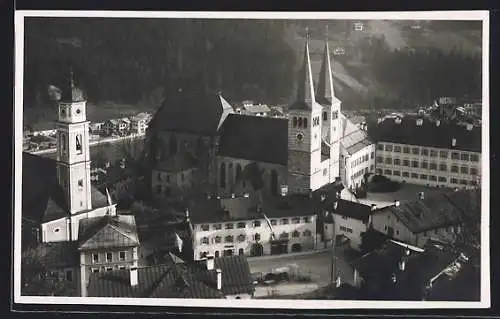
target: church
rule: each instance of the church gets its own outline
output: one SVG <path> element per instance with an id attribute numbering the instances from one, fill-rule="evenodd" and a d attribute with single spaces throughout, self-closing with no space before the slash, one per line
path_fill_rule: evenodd
<path id="1" fill-rule="evenodd" d="M 176 96 L 167 97 L 149 124 L 146 140 L 148 145 L 147 157 L 152 168 L 151 181 L 152 190 L 157 198 L 175 198 L 194 189 L 203 190 L 219 196 L 241 196 L 249 185 L 261 185 L 261 191 L 269 195 L 277 195 L 285 188 L 288 195 L 299 194 L 306 195 L 332 183 L 341 181 L 347 188 L 360 186 L 364 173 L 375 171 L 375 145 L 368 137 L 367 132 L 353 124 L 341 112 L 341 102 L 334 94 L 332 71 L 328 41 L 325 45 L 317 87 L 314 86 L 308 42 L 306 40 L 295 100 L 288 108 L 288 118 L 262 117 L 240 114 L 219 94 L 180 91 Z M 254 174 L 244 174 L 248 167 L 258 167 L 251 170 Z M 182 158 L 191 159 L 182 162 Z"/>

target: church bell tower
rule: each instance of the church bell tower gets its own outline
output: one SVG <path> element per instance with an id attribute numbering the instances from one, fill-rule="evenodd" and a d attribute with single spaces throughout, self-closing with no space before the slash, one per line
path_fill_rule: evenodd
<path id="1" fill-rule="evenodd" d="M 73 215 L 92 209 L 91 194 L 90 164 L 89 143 L 89 123 L 86 118 L 86 100 L 82 91 L 75 86 L 72 69 L 68 79 L 61 88 L 61 98 L 58 104 L 58 119 L 56 123 L 57 133 L 57 179 L 67 203 L 67 208 L 72 216 Z"/>

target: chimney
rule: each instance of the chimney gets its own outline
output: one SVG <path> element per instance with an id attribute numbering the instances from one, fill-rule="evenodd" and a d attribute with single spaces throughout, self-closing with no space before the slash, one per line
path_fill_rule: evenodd
<path id="1" fill-rule="evenodd" d="M 130 273 L 130 284 L 133 288 L 134 287 L 138 285 L 138 268 L 134 266 L 132 267 L 131 267 L 129 271 Z"/>
<path id="2" fill-rule="evenodd" d="M 207 270 L 213 270 L 214 268 L 214 256 L 212 255 L 206 255 L 206 266 Z"/>
<path id="3" fill-rule="evenodd" d="M 288 186 L 286 185 L 281 185 L 281 190 L 280 188 L 281 194 L 281 196 L 286 196 L 288 192 Z"/>
<path id="4" fill-rule="evenodd" d="M 423 122 L 423 119 L 422 118 L 418 118 L 416 121 L 416 125 L 418 126 L 422 126 Z"/>
<path id="5" fill-rule="evenodd" d="M 440 122 L 440 120 L 436 120 L 436 126 L 439 127 L 440 125 L 441 120 Z"/>
<path id="6" fill-rule="evenodd" d="M 235 198 L 235 194 L 233 192 L 231 195 L 231 198 L 235 199 L 233 198 Z"/>
<path id="7" fill-rule="evenodd" d="M 373 204 L 371 206 L 371 210 L 373 211 L 377 209 L 377 205 Z"/>
<path id="8" fill-rule="evenodd" d="M 222 288 L 222 278 L 221 269 L 216 269 L 217 279 L 217 290 L 221 290 Z"/>
<path id="9" fill-rule="evenodd" d="M 404 271 L 405 269 L 405 261 L 403 258 L 400 262 L 399 260 L 399 270 Z"/>
<path id="10" fill-rule="evenodd" d="M 456 145 L 456 138 L 452 138 L 452 147 L 455 147 Z"/>
<path id="11" fill-rule="evenodd" d="M 466 128 L 469 132 L 470 131 L 473 129 L 473 123 L 468 123 L 466 124 Z"/>
<path id="12" fill-rule="evenodd" d="M 425 192 L 419 192 L 419 199 L 422 200 L 425 198 L 424 193 Z"/>
<path id="13" fill-rule="evenodd" d="M 394 201 L 394 206 L 397 207 L 399 207 L 400 206 L 400 202 L 397 200 Z"/>
<path id="14" fill-rule="evenodd" d="M 401 124 L 401 120 L 402 121 L 400 117 L 396 117 L 394 121 L 396 124 Z"/>
<path id="15" fill-rule="evenodd" d="M 215 197 L 219 200 L 221 199 L 221 196 L 219 196 Z"/>

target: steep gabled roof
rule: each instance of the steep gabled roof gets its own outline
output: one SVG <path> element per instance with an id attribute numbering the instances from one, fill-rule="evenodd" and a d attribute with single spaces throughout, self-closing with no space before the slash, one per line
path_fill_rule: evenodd
<path id="1" fill-rule="evenodd" d="M 302 66 L 300 70 L 298 80 L 297 87 L 296 98 L 295 102 L 290 105 L 288 109 L 291 110 L 310 110 L 315 108 L 320 107 L 317 103 L 315 98 L 314 83 L 312 76 L 312 72 L 310 58 L 308 41 L 306 41 L 304 51 L 304 56 Z"/>
<path id="2" fill-rule="evenodd" d="M 222 126 L 220 133 L 221 134 L 218 155 L 220 156 L 244 159 L 259 162 L 287 165 L 288 155 L 288 135 L 288 124 L 287 119 L 262 117 L 244 115 L 230 114 Z"/>
<path id="3" fill-rule="evenodd" d="M 129 247 L 138 246 L 139 242 L 135 222 L 134 216 L 130 215 L 123 215 L 111 216 L 107 215 L 102 217 L 98 217 L 80 220 L 78 238 L 79 250 L 89 250 L 114 247 Z"/>
<path id="4" fill-rule="evenodd" d="M 373 144 L 369 137 L 367 133 L 359 128 L 353 123 L 343 114 L 339 116 L 341 123 L 341 144 L 342 146 L 348 154 L 352 155 L 369 145 Z"/>
<path id="5" fill-rule="evenodd" d="M 214 135 L 218 130 L 228 115 L 234 113 L 233 107 L 219 94 L 214 94 L 189 92 L 170 96 L 164 100 L 161 106 L 151 120 L 149 124 L 149 129 L 151 132 L 170 131 L 176 131 L 189 132 L 202 135 Z"/>
<path id="6" fill-rule="evenodd" d="M 318 87 L 316 97 L 317 102 L 323 105 L 331 105 L 335 98 L 331 68 L 329 46 L 326 40 L 325 47 L 321 67 L 319 75 Z"/>
<path id="7" fill-rule="evenodd" d="M 366 223 L 369 219 L 369 217 L 372 213 L 372 210 L 370 206 L 361 203 L 340 199 L 337 200 L 337 206 L 335 210 L 334 208 L 334 213 L 343 216 L 348 217 L 362 221 Z"/>

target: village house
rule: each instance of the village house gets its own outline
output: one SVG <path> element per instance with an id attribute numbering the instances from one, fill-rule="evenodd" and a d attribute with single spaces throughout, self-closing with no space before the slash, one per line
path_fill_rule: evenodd
<path id="1" fill-rule="evenodd" d="M 99 134 L 103 131 L 105 122 L 91 122 L 89 125 L 89 133 L 96 135 L 101 135 Z"/>
<path id="2" fill-rule="evenodd" d="M 146 133 L 146 129 L 147 129 L 150 118 L 150 114 L 142 112 L 130 118 L 130 130 L 132 134 L 143 135 Z"/>
<path id="3" fill-rule="evenodd" d="M 248 299 L 253 297 L 254 289 L 248 263 L 244 256 L 232 256 L 217 258 L 210 257 L 198 262 L 187 262 L 170 253 L 164 264 L 134 268 L 103 273 L 92 274 L 89 287 L 89 297 L 123 297 L 156 298 L 192 298 L 229 299 Z"/>

